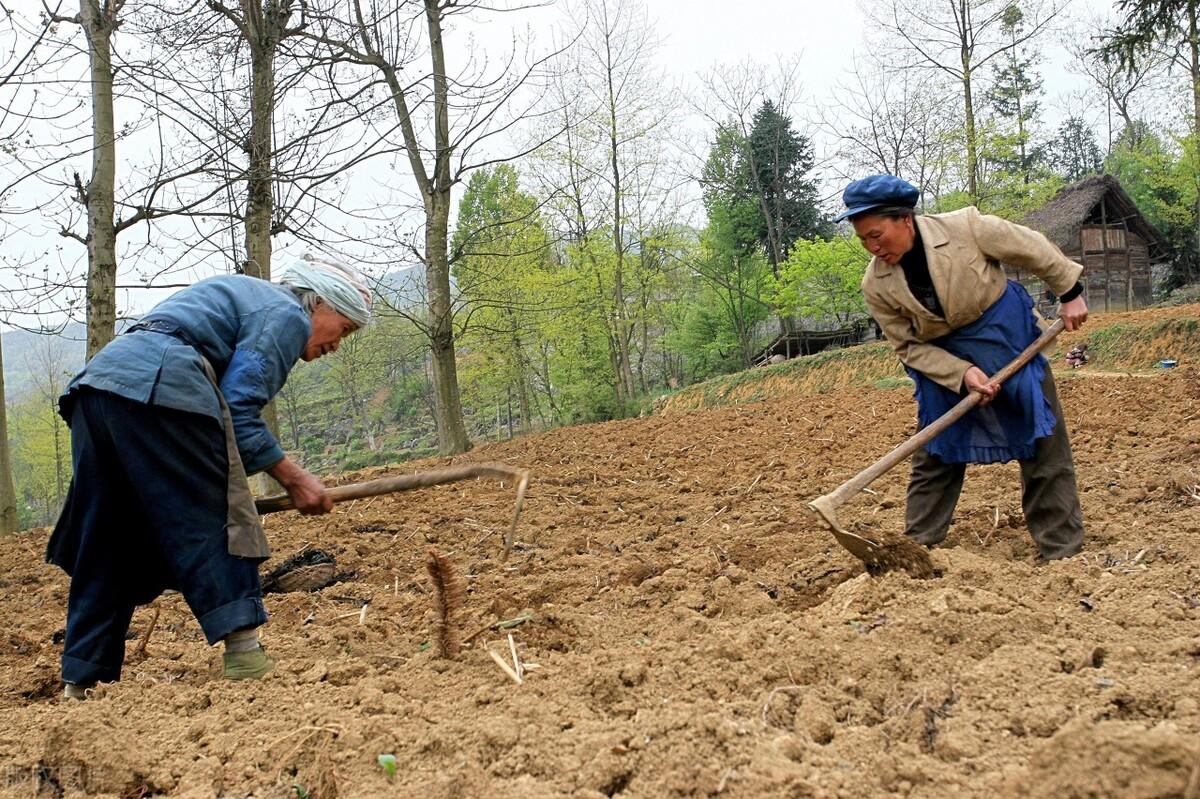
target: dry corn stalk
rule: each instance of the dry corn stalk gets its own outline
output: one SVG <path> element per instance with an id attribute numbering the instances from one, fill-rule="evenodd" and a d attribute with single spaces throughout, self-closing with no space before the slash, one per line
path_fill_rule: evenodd
<path id="1" fill-rule="evenodd" d="M 465 597 L 465 588 L 448 557 L 432 549 L 428 553 L 426 566 L 434 586 L 433 598 L 435 614 L 434 643 L 437 654 L 443 658 L 454 658 L 460 649 L 459 620 Z"/>

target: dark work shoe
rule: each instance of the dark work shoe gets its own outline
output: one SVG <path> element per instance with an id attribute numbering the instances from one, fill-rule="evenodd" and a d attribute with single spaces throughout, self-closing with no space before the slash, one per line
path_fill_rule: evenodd
<path id="1" fill-rule="evenodd" d="M 267 655 L 264 648 L 260 646 L 247 652 L 224 653 L 223 658 L 223 675 L 225 679 L 234 680 L 256 680 L 261 679 L 275 668 L 276 663 L 274 659 Z"/>

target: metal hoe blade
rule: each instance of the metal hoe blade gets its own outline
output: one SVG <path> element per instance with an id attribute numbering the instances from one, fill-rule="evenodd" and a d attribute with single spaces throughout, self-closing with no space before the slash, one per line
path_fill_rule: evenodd
<path id="1" fill-rule="evenodd" d="M 856 557 L 866 563 L 874 563 L 878 561 L 882 552 L 880 544 L 870 539 L 849 532 L 841 527 L 827 497 L 819 497 L 807 505 L 826 522 L 838 543 Z"/>

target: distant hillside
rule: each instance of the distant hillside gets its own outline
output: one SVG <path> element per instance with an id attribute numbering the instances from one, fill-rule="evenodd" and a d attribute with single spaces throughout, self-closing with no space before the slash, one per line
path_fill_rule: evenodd
<path id="1" fill-rule="evenodd" d="M 6 400 L 10 403 L 19 400 L 35 389 L 38 382 L 44 382 L 49 369 L 71 376 L 83 366 L 85 353 L 85 328 L 83 324 L 73 323 L 60 334 L 54 335 L 33 333 L 21 330 L 5 330 L 2 335 Z"/>
<path id="2" fill-rule="evenodd" d="M 392 270 L 385 274 L 373 287 L 383 298 L 386 303 L 398 309 L 408 309 L 423 306 L 426 296 L 426 277 L 423 265 L 419 263 Z"/>
<path id="3" fill-rule="evenodd" d="M 768 366 L 711 379 L 658 399 L 654 405 L 655 412 L 677 412 L 806 394 L 816 394 L 851 386 L 875 385 L 881 387 L 911 384 L 888 343 L 876 342 L 843 349 L 827 351 Z M 1175 359 L 1184 368 L 1200 366 L 1200 303 L 1094 315 L 1081 331 L 1062 334 L 1048 355 L 1057 370 L 1061 367 L 1066 349 L 1085 341 L 1089 346 L 1090 363 L 1078 372 L 1145 372 L 1159 369 L 1160 359 Z"/>

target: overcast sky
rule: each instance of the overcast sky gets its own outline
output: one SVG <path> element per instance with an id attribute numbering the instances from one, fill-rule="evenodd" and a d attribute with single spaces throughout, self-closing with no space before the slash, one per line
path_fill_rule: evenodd
<path id="1" fill-rule="evenodd" d="M 744 3 L 731 0 L 646 0 L 647 11 L 661 42 L 657 60 L 670 83 L 684 87 L 696 86 L 696 76 L 717 64 L 735 64 L 748 58 L 760 64 L 800 56 L 803 99 L 796 116 L 816 120 L 835 94 L 839 82 L 846 82 L 853 55 L 864 51 L 865 19 L 859 0 L 753 0 Z M 535 35 L 535 49 L 549 45 L 550 31 L 562 24 L 562 7 L 551 5 L 504 16 L 475 31 L 479 45 L 489 50 L 503 51 L 511 41 L 515 25 Z M 1045 126 L 1057 125 L 1062 97 L 1085 86 L 1083 80 L 1066 72 L 1066 53 L 1049 37 L 1042 40 L 1043 61 L 1038 67 L 1044 79 Z M 163 297 L 165 292 L 121 291 L 117 300 L 122 311 L 142 311 Z M 1111 11 L 1112 0 L 1072 0 L 1063 16 Z M 5 6 L 33 14 L 41 7 L 41 0 L 5 0 Z M 125 13 L 136 13 L 137 1 L 126 4 Z M 58 239 L 49 225 L 45 235 Z M 59 239 L 68 249 L 79 246 Z M 837 187 L 825 187 L 828 194 Z"/>
<path id="2" fill-rule="evenodd" d="M 750 58 L 762 62 L 801 55 L 806 93 L 815 100 L 827 98 L 839 81 L 844 81 L 853 54 L 864 52 L 867 21 L 863 12 L 863 0 L 752 0 L 743 3 L 732 0 L 646 0 L 646 6 L 662 41 L 660 60 L 666 69 L 684 79 L 717 63 L 734 63 Z M 1046 99 L 1081 86 L 1080 79 L 1065 72 L 1066 53 L 1046 36 L 1039 41 L 1045 62 L 1039 66 L 1045 80 Z M 1116 4 L 1111 0 L 1065 0 L 1055 0 L 1064 7 L 1060 19 L 1110 11 Z M 547 15 L 559 13 L 549 8 L 529 14 Z"/>

